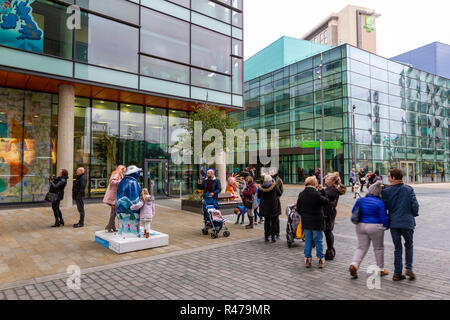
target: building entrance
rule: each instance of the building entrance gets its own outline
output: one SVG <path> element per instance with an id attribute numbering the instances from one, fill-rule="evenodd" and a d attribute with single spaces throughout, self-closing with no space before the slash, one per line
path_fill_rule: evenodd
<path id="1" fill-rule="evenodd" d="M 402 161 L 400 162 L 400 166 L 402 170 L 404 175 L 403 179 L 404 183 L 410 184 L 412 183 L 416 183 L 416 162 Z"/>

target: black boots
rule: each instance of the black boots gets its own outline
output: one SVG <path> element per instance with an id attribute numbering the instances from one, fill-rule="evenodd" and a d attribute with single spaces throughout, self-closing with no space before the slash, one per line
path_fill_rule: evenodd
<path id="1" fill-rule="evenodd" d="M 245 226 L 245 229 L 249 229 L 254 228 L 253 221 L 254 221 L 254 217 L 250 217 L 249 215 L 248 220 L 249 218 L 249 224 Z"/>
<path id="2" fill-rule="evenodd" d="M 330 261 L 328 260 L 333 260 L 335 256 L 336 253 L 334 248 L 330 249 L 327 249 L 325 255 L 325 260 Z"/>

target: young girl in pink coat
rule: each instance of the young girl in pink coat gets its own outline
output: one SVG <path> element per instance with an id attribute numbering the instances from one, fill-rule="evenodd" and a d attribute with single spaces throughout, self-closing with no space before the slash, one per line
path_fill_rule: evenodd
<path id="1" fill-rule="evenodd" d="M 131 210 L 136 210 L 140 209 L 140 220 L 144 226 L 144 236 L 149 239 L 150 225 L 152 220 L 155 214 L 155 210 L 154 197 L 150 195 L 147 188 L 143 188 L 141 192 L 140 201 L 136 204 L 130 207 Z"/>

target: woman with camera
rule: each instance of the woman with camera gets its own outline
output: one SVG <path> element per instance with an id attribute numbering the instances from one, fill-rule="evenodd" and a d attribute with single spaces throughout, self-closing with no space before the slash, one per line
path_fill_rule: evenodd
<path id="1" fill-rule="evenodd" d="M 56 194 L 54 201 L 52 201 L 52 207 L 55 218 L 55 224 L 51 227 L 59 227 L 60 225 L 64 226 L 64 222 L 60 208 L 60 202 L 64 197 L 64 188 L 66 187 L 68 178 L 68 171 L 65 169 L 61 169 L 59 173 L 58 177 L 54 178 L 55 177 L 49 177 L 50 187 L 49 193 Z"/>

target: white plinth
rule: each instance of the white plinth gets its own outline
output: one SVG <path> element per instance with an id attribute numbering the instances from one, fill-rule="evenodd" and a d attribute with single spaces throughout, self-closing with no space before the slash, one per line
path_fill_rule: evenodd
<path id="1" fill-rule="evenodd" d="M 150 232 L 150 237 L 148 238 L 143 237 L 139 238 L 125 238 L 120 236 L 116 233 L 110 233 L 103 230 L 95 232 L 95 242 L 96 242 L 113 251 L 120 254 L 135 251 L 148 249 L 163 246 L 167 246 L 169 242 L 169 236 L 166 234 L 152 230 Z"/>

